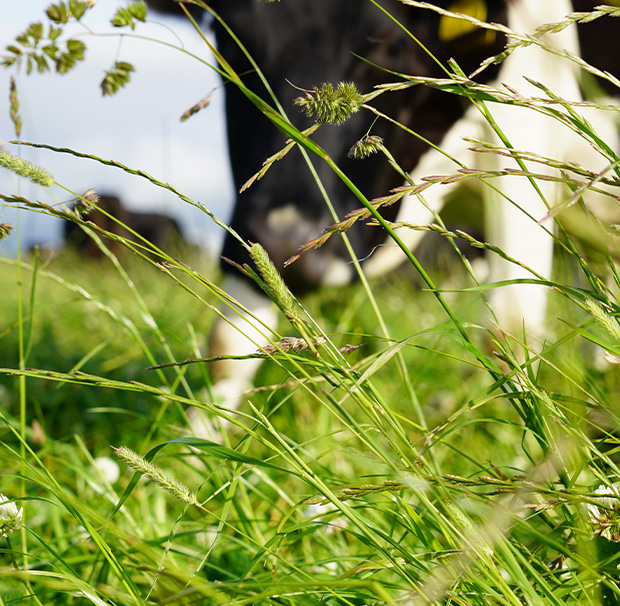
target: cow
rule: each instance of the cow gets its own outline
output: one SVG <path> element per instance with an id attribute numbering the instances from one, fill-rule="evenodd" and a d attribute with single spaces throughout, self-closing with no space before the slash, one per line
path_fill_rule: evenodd
<path id="1" fill-rule="evenodd" d="M 508 42 L 503 32 L 457 26 L 438 12 L 392 0 L 374 2 L 357 0 L 283 0 L 271 4 L 257 0 L 216 0 L 208 3 L 221 19 L 213 22 L 217 48 L 250 90 L 269 100 L 269 93 L 247 57 L 245 50 L 255 61 L 287 115 L 300 130 L 313 123 L 294 109 L 293 100 L 325 82 L 353 81 L 364 93 L 387 81 L 403 79 L 398 74 L 445 78 L 443 67 L 453 57 L 466 75 L 474 72 L 485 58 L 499 54 Z M 414 184 L 431 175 L 451 175 L 462 166 L 479 168 L 481 156 L 487 169 L 499 168 L 497 154 L 475 154 L 463 138 L 483 139 L 492 136 L 478 109 L 459 96 L 425 86 L 415 86 L 377 97 L 371 105 L 417 134 L 413 136 L 386 120 L 361 111 L 339 126 L 323 125 L 312 137 L 370 201 L 403 184 L 403 177 L 379 154 L 359 161 L 347 157 L 350 147 L 369 132 L 380 137 Z M 293 291 L 300 292 L 321 284 L 344 285 L 356 276 L 343 240 L 334 236 L 319 249 L 308 252 L 284 270 L 283 264 L 301 245 L 316 238 L 324 228 L 360 206 L 359 201 L 324 162 L 309 158 L 324 191 L 320 190 L 303 154 L 296 148 L 270 168 L 264 176 L 236 198 L 231 226 L 243 240 L 261 242 Z M 507 178 L 506 200 L 490 196 L 486 238 L 545 278 L 550 276 L 553 241 L 549 234 L 554 222 L 536 223 L 548 213 L 542 198 L 555 205 L 559 191 L 552 181 L 538 181 L 539 191 L 524 177 Z M 260 324 L 275 325 L 273 306 L 230 267 L 250 263 L 247 251 L 234 236 L 228 235 L 223 246 L 224 269 L 228 275 L 228 292 L 252 312 L 253 317 L 227 309 L 228 323 L 218 322 L 213 335 L 211 354 L 249 353 L 267 342 L 270 333 Z M 234 180 L 238 192 L 266 159 L 284 146 L 286 138 L 255 108 L 235 85 L 225 86 L 229 151 Z M 547 85 L 558 97 L 578 102 L 582 99 L 575 65 L 533 45 L 513 53 L 499 67 L 491 64 L 477 74 L 475 81 L 500 88 L 503 82 L 524 96 L 543 97 L 544 93 L 522 77 L 526 75 Z M 514 147 L 554 158 L 592 161 L 591 169 L 602 170 L 611 159 L 598 157 L 590 147 L 541 114 L 499 104 L 489 110 Z M 533 33 L 538 25 L 562 20 L 572 10 L 569 0 L 492 0 L 470 2 L 441 0 L 433 3 L 443 9 L 475 6 L 484 20 L 506 25 L 517 32 Z M 493 305 L 500 320 L 511 319 L 514 325 L 525 322 L 535 334 L 543 330 L 547 298 L 542 287 L 515 285 L 493 291 Z M 380 229 L 357 225 L 346 233 L 364 271 L 374 275 L 389 272 L 403 258 L 393 244 L 381 244 L 384 235 Z M 419 226 L 430 223 L 455 185 L 450 183 L 425 189 L 425 207 L 414 194 L 381 211 L 386 219 L 404 219 Z M 231 404 L 255 371 L 256 360 L 221 362 L 214 369 L 217 396 L 226 395 Z M 530 272 L 497 256 L 491 261 L 491 280 L 532 278 Z M 579 55 L 579 43 L 574 26 L 545 37 L 554 48 Z M 401 238 L 412 250 L 419 243 L 421 232 L 403 230 Z M 150 0 L 156 7 L 173 10 L 174 2 Z M 323 199 L 328 198 L 335 210 L 335 218 Z M 533 164 L 537 172 L 547 172 L 546 167 Z M 222 22 L 238 37 L 243 49 Z M 566 150 L 576 153 L 576 158 L 567 157 Z M 432 148 L 440 145 L 446 155 Z M 514 200 L 525 210 L 513 207 Z"/>
<path id="2" fill-rule="evenodd" d="M 129 211 L 117 196 L 109 194 L 103 194 L 97 197 L 97 202 L 85 218 L 103 230 L 136 242 L 136 238 L 129 230 L 144 238 L 157 247 L 166 251 L 176 250 L 183 245 L 184 241 L 179 224 L 175 219 L 159 213 Z M 75 222 L 68 220 L 64 222 L 65 245 L 73 249 L 84 257 L 92 259 L 103 259 L 103 253 L 94 240 Z M 122 256 L 126 250 L 120 241 L 109 239 L 107 245 L 115 256 Z"/>

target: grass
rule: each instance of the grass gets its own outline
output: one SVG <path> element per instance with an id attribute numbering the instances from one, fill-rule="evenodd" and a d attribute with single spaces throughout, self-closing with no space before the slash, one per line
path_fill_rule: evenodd
<path id="1" fill-rule="evenodd" d="M 282 289 L 266 269 L 262 276 L 283 309 L 278 331 L 312 341 L 323 334 L 330 340 L 316 352 L 278 352 L 266 360 L 239 412 L 224 410 L 212 401 L 207 364 L 151 367 L 202 356 L 221 293 L 214 270 L 191 258 L 192 269 L 146 243 L 122 242 L 137 254 L 119 259 L 109 254 L 96 264 L 72 258 L 2 260 L 0 267 L 1 300 L 0 439 L 0 493 L 23 508 L 22 520 L 8 503 L 0 503 L 6 537 L 0 543 L 0 604 L 371 604 L 619 604 L 619 553 L 618 384 L 613 356 L 620 354 L 616 292 L 596 277 L 606 268 L 610 282 L 619 282 L 606 242 L 587 262 L 581 241 L 558 235 L 558 259 L 547 340 L 540 353 L 524 348 L 522 335 L 490 330 L 480 323 L 486 312 L 479 293 L 465 271 L 442 279 L 435 268 L 418 264 L 418 273 L 445 287 L 441 298 L 412 284 L 412 268 L 381 281 L 314 293 L 301 302 L 283 302 Z M 205 408 L 234 422 L 222 428 L 221 444 L 193 437 L 186 415 L 189 407 Z M 8 194 L 4 202 L 85 223 L 85 218 Z M 261 100 L 261 108 L 311 152 L 315 145 Z M 119 478 L 100 470 L 119 447 L 124 447 Z M 387 338 L 377 317 L 371 293 L 386 325 Z"/>

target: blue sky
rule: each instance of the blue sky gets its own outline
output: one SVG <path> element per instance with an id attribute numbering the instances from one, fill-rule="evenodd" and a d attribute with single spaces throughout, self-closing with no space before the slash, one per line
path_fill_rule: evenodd
<path id="1" fill-rule="evenodd" d="M 33 73 L 27 77 L 24 70 L 16 74 L 23 122 L 22 140 L 66 147 L 105 158 L 113 159 L 134 168 L 146 171 L 162 181 L 171 183 L 186 195 L 201 202 L 223 219 L 227 219 L 231 210 L 233 191 L 228 161 L 223 113 L 223 95 L 218 76 L 208 67 L 183 53 L 154 42 L 120 34 L 131 30 L 110 27 L 109 22 L 117 7 L 127 4 L 118 0 L 101 0 L 84 18 L 84 22 L 95 35 L 89 34 L 85 28 L 72 28 L 88 46 L 86 61 L 67 75 Z M 101 192 L 117 193 L 131 209 L 165 212 L 177 216 L 190 240 L 214 251 L 218 250 L 221 235 L 206 216 L 144 180 L 89 160 L 80 160 L 65 154 L 22 147 L 22 156 L 48 169 L 57 181 L 74 192 L 82 193 L 92 187 Z M 44 11 L 52 0 L 0 0 L 0 55 L 4 55 L 6 46 L 33 21 L 46 21 Z M 159 24 L 140 24 L 133 33 L 179 45 L 171 29 L 179 36 L 186 50 L 212 63 L 208 49 L 192 26 L 181 19 L 166 19 L 152 13 L 150 18 Z M 21 219 L 23 246 L 35 244 L 59 245 L 61 229 L 59 222 L 26 212 Z M 19 179 L 0 167 L 0 193 L 17 194 L 51 203 L 60 203 L 72 197 L 58 188 L 43 189 Z M 113 97 L 101 97 L 99 85 L 104 73 L 116 60 L 132 62 L 136 68 L 130 84 Z M 4 146 L 15 137 L 9 114 L 9 77 L 16 71 L 0 68 L 0 140 Z M 180 114 L 212 91 L 214 100 L 208 108 L 184 123 L 179 122 Z M 15 211 L 0 208 L 0 222 L 16 223 Z M 4 246 L 4 252 L 16 249 L 16 234 Z M 17 146 L 7 145 L 16 154 Z"/>

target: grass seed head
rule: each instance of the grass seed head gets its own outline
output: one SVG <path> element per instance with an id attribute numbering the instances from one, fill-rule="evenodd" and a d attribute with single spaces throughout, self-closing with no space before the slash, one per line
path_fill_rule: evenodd
<path id="1" fill-rule="evenodd" d="M 10 118 L 13 123 L 15 131 L 17 138 L 21 137 L 22 120 L 19 113 L 19 102 L 16 84 L 14 76 L 11 76 L 10 83 Z"/>
<path id="2" fill-rule="evenodd" d="M 122 446 L 114 451 L 117 459 L 125 463 L 137 472 L 151 480 L 181 502 L 199 507 L 200 505 L 195 494 L 185 485 L 159 467 L 154 465 L 127 447 Z"/>
<path id="3" fill-rule="evenodd" d="M 615 318 L 610 315 L 594 300 L 588 297 L 585 301 L 585 306 L 587 310 L 594 319 L 597 324 L 606 331 L 609 335 L 613 337 L 616 342 L 620 343 L 620 326 Z"/>
<path id="4" fill-rule="evenodd" d="M 54 181 L 52 176 L 48 171 L 29 162 L 9 152 L 0 151 L 0 165 L 23 177 L 24 177 L 37 184 L 47 187 L 53 185 Z"/>
<path id="5" fill-rule="evenodd" d="M 0 240 L 7 238 L 14 228 L 10 224 L 6 223 L 0 223 Z"/>
<path id="6" fill-rule="evenodd" d="M 297 313 L 294 299 L 292 294 L 284 282 L 280 274 L 271 260 L 266 250 L 259 243 L 252 243 L 250 247 L 250 253 L 255 263 L 259 273 L 268 289 L 271 297 L 289 320 L 300 321 Z"/>
<path id="7" fill-rule="evenodd" d="M 478 554 L 489 556 L 493 555 L 493 549 L 481 531 L 457 505 L 452 501 L 447 499 L 443 502 L 446 509 L 450 514 L 455 523 L 466 535 L 468 541 Z"/>
<path id="8" fill-rule="evenodd" d="M 305 97 L 300 97 L 295 100 L 295 104 L 301 107 L 309 118 L 315 116 L 318 124 L 326 123 L 339 124 L 347 120 L 350 116 L 358 111 L 364 102 L 363 97 L 359 92 L 354 84 L 349 82 L 340 82 L 335 89 L 331 83 L 325 83 L 319 88 L 315 87 L 311 93 L 307 93 Z"/>
<path id="9" fill-rule="evenodd" d="M 347 155 L 349 158 L 358 159 L 363 159 L 383 149 L 383 140 L 380 136 L 372 135 L 371 136 L 367 136 L 358 141 L 352 146 Z"/>
<path id="10" fill-rule="evenodd" d="M 308 343 L 305 339 L 297 337 L 284 337 L 279 341 L 272 345 L 270 344 L 265 346 L 256 353 L 265 353 L 269 355 L 277 355 L 280 351 L 286 353 L 290 352 L 295 353 L 311 351 L 311 349 Z M 317 350 L 328 341 L 323 337 L 318 337 L 313 340 L 313 344 Z"/>
<path id="11" fill-rule="evenodd" d="M 91 188 L 81 196 L 74 200 L 74 208 L 77 215 L 81 217 L 91 212 L 97 205 L 99 201 L 99 197 L 96 193 L 94 189 Z"/>

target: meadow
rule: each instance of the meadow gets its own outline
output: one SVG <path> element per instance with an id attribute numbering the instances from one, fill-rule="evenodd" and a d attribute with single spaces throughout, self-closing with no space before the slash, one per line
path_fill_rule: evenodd
<path id="1" fill-rule="evenodd" d="M 402 271 L 368 283 L 361 281 L 342 289 L 322 289 L 296 301 L 258 248 L 254 247 L 260 282 L 282 312 L 273 345 L 239 411 L 226 409 L 212 397 L 205 343 L 225 295 L 215 263 L 192 252 L 171 254 L 142 241 L 105 233 L 88 222 L 88 213 L 20 198 L 15 192 L 0 192 L 5 204 L 74 221 L 85 228 L 104 252 L 100 260 L 87 260 L 66 250 L 49 257 L 36 251 L 0 261 L 0 604 L 317 604 L 591 605 L 620 603 L 620 470 L 618 466 L 618 416 L 620 341 L 616 233 L 578 198 L 571 209 L 595 236 L 587 240 L 566 230 L 559 214 L 554 279 L 550 284 L 549 321 L 543 345 L 527 334 L 489 323 L 488 286 L 474 282 L 468 259 L 451 243 L 472 238 L 449 231 L 438 216 L 434 237 L 442 245 L 422 261 L 412 254 Z M 195 407 L 221 421 L 218 441 L 195 437 L 186 414 Z M 54 178 L 4 151 L 0 164 L 44 185 Z M 269 116 L 312 153 L 312 141 L 269 107 Z M 605 146 L 567 102 L 558 105 L 595 145 Z M 567 190 L 578 188 L 579 178 L 596 179 L 564 168 Z M 82 211 L 97 200 L 74 193 Z M 119 241 L 127 251 L 114 256 L 109 242 Z M 617 173 L 620 161 L 612 150 L 604 149 Z M 501 254 L 479 240 L 471 247 Z M 221 64 L 224 77 L 241 82 Z M 486 101 L 472 88 L 472 99 Z M 129 11 L 118 19 L 138 18 Z"/>

